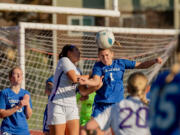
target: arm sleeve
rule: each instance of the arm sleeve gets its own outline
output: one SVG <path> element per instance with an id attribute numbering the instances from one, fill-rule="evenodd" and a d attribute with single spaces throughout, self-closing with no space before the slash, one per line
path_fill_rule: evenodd
<path id="1" fill-rule="evenodd" d="M 128 69 L 134 69 L 136 64 L 136 61 L 126 60 L 128 59 L 122 59 L 123 63 L 125 64 L 125 68 Z"/>
<path id="2" fill-rule="evenodd" d="M 101 76 L 103 75 L 100 65 L 97 63 L 94 65 L 92 72 L 93 70 L 92 75 L 92 76 L 96 75 Z"/>
<path id="3" fill-rule="evenodd" d="M 98 124 L 101 130 L 107 130 L 111 125 L 111 121 L 112 117 L 111 119 L 112 116 L 111 115 L 112 107 L 109 107 L 106 109 L 96 117 L 94 118 L 95 120 Z"/>
<path id="4" fill-rule="evenodd" d="M 6 108 L 5 95 L 4 95 L 2 91 L 0 93 L 0 109 L 6 109 Z"/>

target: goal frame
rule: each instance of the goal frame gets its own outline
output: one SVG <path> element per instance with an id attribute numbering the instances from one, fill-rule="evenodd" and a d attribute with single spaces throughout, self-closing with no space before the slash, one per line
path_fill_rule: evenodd
<path id="1" fill-rule="evenodd" d="M 20 30 L 20 45 L 19 50 L 20 62 L 20 66 L 22 69 L 24 78 L 25 78 L 25 33 L 25 29 L 29 29 L 46 30 L 54 30 L 52 31 L 59 30 L 73 31 L 88 32 L 96 32 L 107 29 L 108 30 L 112 30 L 110 31 L 115 32 L 127 34 L 129 33 L 134 34 L 147 34 L 166 35 L 175 35 L 179 33 L 179 30 L 169 29 L 156 29 L 138 28 L 127 28 L 113 27 L 109 27 L 91 26 L 81 26 L 71 25 L 53 24 L 35 23 L 20 22 L 19 24 Z M 56 52 L 57 54 L 54 44 L 53 45 L 53 65 L 57 65 L 56 64 Z M 23 78 L 22 87 L 23 88 L 25 88 L 25 79 L 24 80 Z M 55 38 L 54 36 L 53 38 Z M 52 66 L 54 67 L 56 66 Z"/>

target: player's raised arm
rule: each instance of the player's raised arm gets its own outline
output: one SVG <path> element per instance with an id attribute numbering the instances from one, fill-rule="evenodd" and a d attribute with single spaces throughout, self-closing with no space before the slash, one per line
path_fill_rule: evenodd
<path id="1" fill-rule="evenodd" d="M 157 63 L 160 64 L 161 64 L 163 60 L 161 59 L 163 58 L 158 57 L 158 58 L 151 60 L 143 62 L 136 62 L 135 68 L 139 69 L 148 68 Z"/>

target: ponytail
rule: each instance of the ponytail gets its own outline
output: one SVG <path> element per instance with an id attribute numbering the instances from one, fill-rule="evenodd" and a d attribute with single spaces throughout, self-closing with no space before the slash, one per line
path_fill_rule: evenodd
<path id="1" fill-rule="evenodd" d="M 62 49 L 61 53 L 59 55 L 59 59 L 61 59 L 63 57 L 67 57 L 68 51 L 73 51 L 74 48 L 77 48 L 75 46 L 70 44 L 66 44 Z"/>
<path id="2" fill-rule="evenodd" d="M 149 101 L 147 100 L 145 95 L 147 87 L 148 81 L 146 77 L 143 73 L 139 72 L 138 72 L 131 74 L 129 78 L 128 79 L 128 91 L 131 96 L 138 96 L 142 102 L 146 105 L 148 105 Z"/>

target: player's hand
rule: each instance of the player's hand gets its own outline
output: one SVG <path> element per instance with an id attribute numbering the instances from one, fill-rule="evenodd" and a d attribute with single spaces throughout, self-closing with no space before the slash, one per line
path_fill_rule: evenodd
<path id="1" fill-rule="evenodd" d="M 24 99 L 20 101 L 20 105 L 23 106 L 29 105 L 29 101 L 30 97 L 28 94 L 25 94 L 23 98 Z"/>
<path id="2" fill-rule="evenodd" d="M 83 77 L 79 77 L 78 80 L 79 84 L 82 85 L 86 85 L 86 83 L 88 79 L 89 78 Z"/>
<path id="3" fill-rule="evenodd" d="M 159 57 L 157 58 L 156 59 L 156 63 L 161 64 L 163 60 L 161 59 L 163 58 Z"/>

